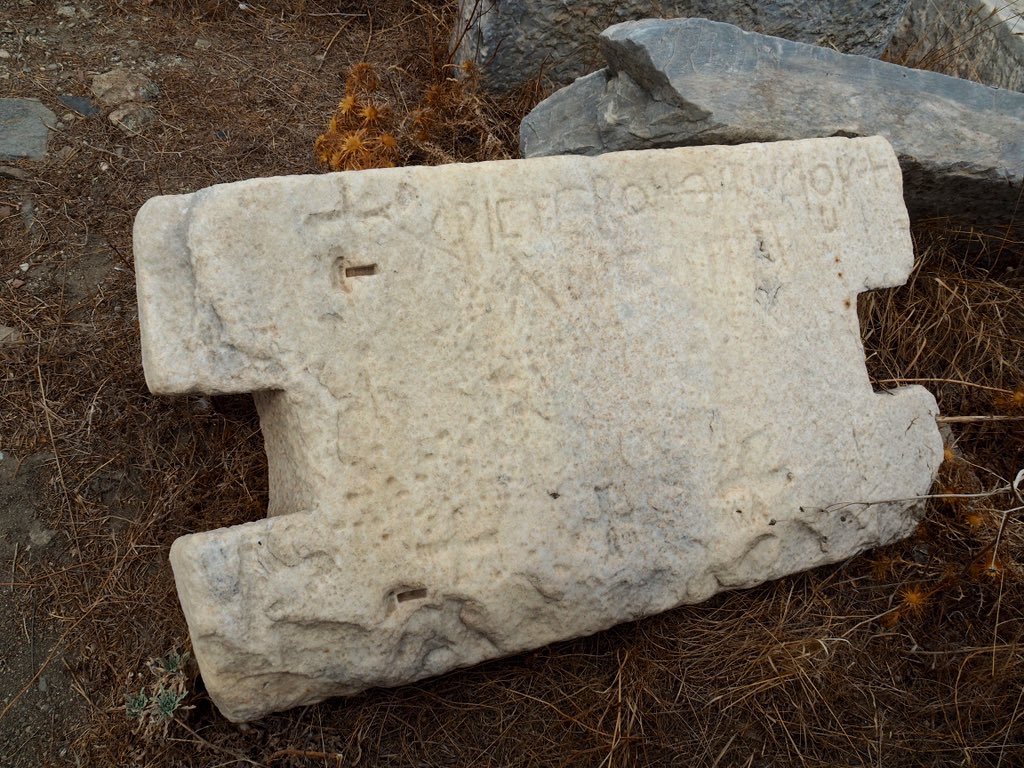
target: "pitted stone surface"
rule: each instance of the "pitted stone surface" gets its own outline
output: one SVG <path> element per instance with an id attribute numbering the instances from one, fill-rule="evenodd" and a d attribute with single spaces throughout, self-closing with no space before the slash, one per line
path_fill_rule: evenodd
<path id="1" fill-rule="evenodd" d="M 610 27 L 601 36 L 608 68 L 576 81 L 537 106 L 521 124 L 521 150 L 527 158 L 555 154 L 594 154 L 628 149 L 824 137 L 882 135 L 891 142 L 903 166 L 905 198 L 914 215 L 955 215 L 979 223 L 1005 224 L 1024 212 L 1024 94 L 982 86 L 968 81 L 743 31 L 734 26 L 701 19 L 630 22 Z"/>
<path id="2" fill-rule="evenodd" d="M 883 53 L 906 9 L 910 0 L 749 0 L 740 3 L 735 0 L 590 0 L 586 3 L 567 3 L 554 0 L 460 0 L 460 22 L 454 32 L 458 61 L 474 61 L 485 85 L 497 90 L 513 89 L 540 76 L 549 84 L 563 85 L 601 65 L 597 34 L 613 23 L 656 17 L 681 17 L 704 18 L 734 24 L 746 30 L 833 48 L 844 52 L 872 56 Z"/>
<path id="3" fill-rule="evenodd" d="M 603 628 L 828 562 L 909 534 L 942 455 L 933 398 L 919 386 L 874 394 L 866 372 L 856 310 L 858 292 L 904 282 L 913 262 L 897 159 L 882 139 L 829 140 L 638 152 L 252 180 L 149 201 L 135 220 L 135 251 L 144 362 L 148 385 L 156 393 L 255 391 L 270 463 L 269 519 L 179 538 L 170 551 L 176 582 L 206 686 L 224 715 L 235 721 L 376 686 L 392 686 Z"/>

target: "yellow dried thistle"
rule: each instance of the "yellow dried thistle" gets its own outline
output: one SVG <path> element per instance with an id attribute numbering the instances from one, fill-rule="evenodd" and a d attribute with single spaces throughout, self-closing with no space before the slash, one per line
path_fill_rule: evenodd
<path id="1" fill-rule="evenodd" d="M 992 555 L 986 555 L 972 563 L 970 570 L 972 577 L 976 580 L 981 581 L 987 579 L 997 579 L 1001 577 L 1005 569 L 1004 563 L 998 556 Z"/>
<path id="2" fill-rule="evenodd" d="M 355 115 L 359 107 L 357 97 L 353 94 L 347 93 L 339 103 L 337 110 L 337 115 L 346 117 Z"/>
<path id="3" fill-rule="evenodd" d="M 876 581 L 886 581 L 894 572 L 899 559 L 890 555 L 879 555 L 872 561 L 872 574 Z"/>
<path id="4" fill-rule="evenodd" d="M 962 516 L 963 521 L 966 526 L 975 532 L 984 526 L 986 519 L 985 515 L 981 512 L 975 509 L 968 509 Z"/>
<path id="5" fill-rule="evenodd" d="M 393 155 L 398 153 L 398 142 L 395 136 L 390 133 L 382 133 L 377 139 L 378 144 L 382 151 L 387 155 Z"/>
<path id="6" fill-rule="evenodd" d="M 362 120 L 364 126 L 372 126 L 378 122 L 383 116 L 383 110 L 372 103 L 366 103 L 359 111 L 359 116 Z"/>
<path id="7" fill-rule="evenodd" d="M 346 88 L 348 92 L 367 92 L 375 90 L 378 85 L 378 80 L 373 65 L 365 61 L 357 63 L 352 67 L 346 80 Z"/>
<path id="8" fill-rule="evenodd" d="M 1024 387 L 1019 387 L 1011 392 L 999 394 L 994 400 L 995 407 L 1003 411 L 1013 413 L 1024 412 Z"/>
<path id="9" fill-rule="evenodd" d="M 924 611 L 930 602 L 931 594 L 921 586 L 917 585 L 911 585 L 902 589 L 900 593 L 900 601 L 901 609 L 912 615 L 920 616 Z"/>
<path id="10" fill-rule="evenodd" d="M 347 159 L 359 157 L 369 153 L 369 147 L 364 130 L 357 130 L 344 135 L 341 141 L 340 148 L 341 156 Z"/>

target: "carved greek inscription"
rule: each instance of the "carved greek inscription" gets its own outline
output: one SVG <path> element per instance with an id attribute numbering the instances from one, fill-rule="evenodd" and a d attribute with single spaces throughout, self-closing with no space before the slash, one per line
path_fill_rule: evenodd
<path id="1" fill-rule="evenodd" d="M 783 251 L 778 233 L 773 223 L 765 222 L 753 228 L 751 242 L 754 257 L 755 301 L 767 312 L 771 312 L 775 307 L 782 287 Z"/>
<path id="2" fill-rule="evenodd" d="M 864 153 L 851 153 L 837 157 L 835 163 L 836 172 L 844 186 L 850 183 L 851 180 L 868 172 L 871 167 L 867 157 Z"/>
<path id="3" fill-rule="evenodd" d="M 494 208 L 499 232 L 502 237 L 509 239 L 520 239 L 537 226 L 537 210 L 534 200 L 523 199 L 504 198 L 494 201 Z"/>
<path id="4" fill-rule="evenodd" d="M 467 202 L 460 202 L 454 205 L 438 209 L 433 219 L 432 226 L 433 232 L 443 248 L 453 255 L 473 261 L 475 253 L 491 249 L 490 226 L 486 212 L 480 213 Z"/>
<path id="5" fill-rule="evenodd" d="M 839 214 L 834 204 L 825 203 L 817 206 L 817 212 L 820 218 L 823 229 L 828 232 L 833 232 L 839 230 Z"/>
<path id="6" fill-rule="evenodd" d="M 676 189 L 677 196 L 681 197 L 688 202 L 706 203 L 710 197 L 711 188 L 707 179 L 703 174 L 697 173 L 692 173 L 683 178 Z"/>
<path id="7" fill-rule="evenodd" d="M 629 185 L 622 190 L 622 207 L 625 212 L 635 215 L 640 213 L 650 206 L 646 191 L 642 187 L 635 185 Z"/>
<path id="8" fill-rule="evenodd" d="M 775 307 L 782 285 L 780 281 L 774 280 L 765 280 L 757 284 L 755 292 L 755 300 L 766 312 L 770 312 Z"/>
<path id="9" fill-rule="evenodd" d="M 586 231 L 593 222 L 581 217 L 581 213 L 588 211 L 593 207 L 593 193 L 589 190 L 576 187 L 561 188 L 554 194 L 555 212 L 558 226 L 564 227 L 573 232 Z"/>
<path id="10" fill-rule="evenodd" d="M 810 189 L 821 196 L 826 196 L 830 195 L 835 185 L 833 168 L 829 165 L 824 163 L 819 163 L 812 168 L 808 176 Z"/>

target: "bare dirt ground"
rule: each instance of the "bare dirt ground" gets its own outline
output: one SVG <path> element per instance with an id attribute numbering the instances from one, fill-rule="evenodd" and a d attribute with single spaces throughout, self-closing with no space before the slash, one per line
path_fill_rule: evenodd
<path id="1" fill-rule="evenodd" d="M 949 429 L 949 449 L 936 494 L 990 494 L 934 500 L 915 538 L 888 549 L 595 635 L 392 691 L 375 691 L 234 726 L 216 714 L 194 667 L 167 560 L 168 547 L 179 534 L 257 519 L 266 513 L 266 466 L 252 398 L 154 397 L 146 391 L 140 363 L 131 245 L 132 217 L 147 198 L 255 176 L 321 172 L 313 147 L 342 96 L 351 66 L 369 60 L 396 139 L 393 161 L 405 164 L 514 157 L 518 118 L 544 95 L 538 87 L 496 103 L 445 79 L 451 6 L 414 2 L 360 3 L 97 0 L 5 0 L 0 19 L 0 97 L 38 97 L 61 119 L 43 161 L 14 163 L 27 178 L 0 178 L 0 323 L 21 335 L 0 343 L 0 766 L 302 766 L 377 765 L 1024 766 L 1024 687 L 1021 500 L 1009 488 L 1024 456 L 1024 227 L 985 232 L 947 222 L 919 222 L 915 230 L 918 266 L 908 286 L 863 298 L 860 306 L 870 371 L 881 387 L 918 379 L 937 395 Z M 98 116 L 76 115 L 58 96 L 90 97 L 92 77 L 121 65 L 159 85 L 152 121 L 131 134 Z M 282 253 L 280 280 L 289 280 L 288 256 Z"/>

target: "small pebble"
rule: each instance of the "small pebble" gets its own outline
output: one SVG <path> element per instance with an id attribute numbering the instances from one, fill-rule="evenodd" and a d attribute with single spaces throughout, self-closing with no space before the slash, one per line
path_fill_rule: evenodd
<path id="1" fill-rule="evenodd" d="M 0 166 L 0 178 L 6 178 L 24 181 L 29 178 L 29 173 L 23 169 L 12 166 Z"/>
<path id="2" fill-rule="evenodd" d="M 0 49 L 0 59 L 9 59 L 11 56 L 10 52 L 5 49 Z"/>
<path id="3" fill-rule="evenodd" d="M 21 263 L 19 267 L 22 272 L 26 272 L 30 269 L 30 264 L 26 262 L 27 263 Z"/>
<path id="4" fill-rule="evenodd" d="M 21 287 L 25 285 L 25 281 L 18 279 L 14 279 L 9 281 L 10 286 L 16 289 Z"/>
<path id="5" fill-rule="evenodd" d="M 40 546 L 46 546 L 51 542 L 56 533 L 54 530 L 39 528 L 33 528 L 29 533 L 29 538 L 33 545 Z"/>

